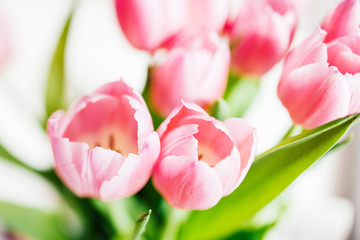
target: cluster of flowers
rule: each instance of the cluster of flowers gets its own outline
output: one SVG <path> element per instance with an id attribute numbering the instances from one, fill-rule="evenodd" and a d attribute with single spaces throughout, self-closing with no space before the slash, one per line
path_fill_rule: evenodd
<path id="1" fill-rule="evenodd" d="M 90 95 L 83 97 L 71 106 L 67 113 L 61 110 L 54 113 L 48 121 L 48 133 L 51 139 L 55 157 L 55 168 L 59 176 L 72 191 L 81 196 L 112 200 L 129 196 L 136 193 L 144 186 L 151 176 L 155 187 L 171 206 L 187 209 L 206 209 L 212 207 L 223 197 L 235 190 L 243 180 L 255 156 L 256 143 L 255 130 L 243 119 L 231 118 L 223 122 L 216 120 L 204 111 L 223 95 L 226 88 L 229 69 L 239 75 L 247 74 L 260 76 L 267 72 L 284 57 L 291 43 L 298 20 L 298 6 L 295 1 L 279 0 L 247 1 L 235 17 L 229 17 L 229 2 L 222 0 L 148 0 L 114 0 L 120 25 L 125 35 L 133 46 L 154 53 L 160 49 L 165 49 L 165 56 L 154 63 L 149 74 L 150 84 L 150 103 L 157 113 L 166 118 L 155 133 L 149 109 L 142 96 L 121 81 L 106 84 Z M 360 111 L 360 0 L 345 0 L 327 16 L 320 29 L 288 54 L 278 89 L 279 96 L 294 122 L 309 129 L 352 113 Z"/>

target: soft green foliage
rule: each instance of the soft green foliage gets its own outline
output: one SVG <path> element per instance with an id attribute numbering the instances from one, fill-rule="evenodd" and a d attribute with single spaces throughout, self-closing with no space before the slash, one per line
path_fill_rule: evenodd
<path id="1" fill-rule="evenodd" d="M 140 237 L 144 232 L 147 224 L 149 220 L 151 214 L 151 210 L 150 208 L 148 212 L 144 214 L 139 217 L 135 224 L 134 232 L 133 233 L 132 240 L 138 240 Z"/>
<path id="2" fill-rule="evenodd" d="M 260 83 L 259 79 L 252 78 L 249 76 L 237 76 L 230 73 L 229 75 L 227 88 L 223 98 L 214 104 L 212 111 L 212 115 L 220 120 L 224 120 L 231 117 L 242 117 L 245 113 L 253 101 L 259 89 Z"/>
<path id="3" fill-rule="evenodd" d="M 20 206 L 4 202 L 0 202 L 0 221 L 4 223 L 5 227 L 10 231 L 31 237 L 35 239 L 44 240 L 66 240 L 69 236 L 69 232 L 66 232 L 66 227 L 67 229 L 66 223 L 60 214 L 42 211 L 37 209 Z"/>
<path id="4" fill-rule="evenodd" d="M 53 112 L 59 109 L 64 108 L 65 102 L 65 63 L 64 61 L 65 57 L 65 53 L 67 38 L 72 17 L 72 13 L 70 13 L 68 18 L 63 29 L 60 37 L 53 57 L 48 75 L 46 87 L 45 97 L 46 117 L 46 121 L 50 116 Z"/>
<path id="5" fill-rule="evenodd" d="M 223 198 L 215 207 L 205 211 L 194 211 L 190 216 L 187 222 L 182 226 L 180 234 L 181 239 L 191 240 L 192 239 L 217 239 L 235 232 L 241 229 L 241 225 L 276 197 L 302 173 L 314 163 L 318 159 L 331 149 L 359 116 L 359 114 L 350 116 L 340 119 L 290 138 L 284 140 L 278 145 L 257 157 L 248 174 L 239 188 L 227 197 Z"/>

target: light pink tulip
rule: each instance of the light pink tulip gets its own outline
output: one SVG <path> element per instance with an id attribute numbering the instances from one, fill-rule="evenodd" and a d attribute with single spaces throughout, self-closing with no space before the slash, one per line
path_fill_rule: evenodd
<path id="1" fill-rule="evenodd" d="M 161 152 L 153 174 L 153 181 L 154 185 L 164 198 L 171 206 L 184 209 L 207 209 L 212 207 L 223 197 L 233 192 L 243 180 L 253 161 L 255 153 L 256 143 L 255 131 L 245 120 L 234 118 L 221 122 L 211 117 L 198 106 L 194 104 L 185 103 L 180 107 L 173 111 L 171 115 L 161 124 L 158 130 L 161 144 Z"/>
<path id="2" fill-rule="evenodd" d="M 239 74 L 249 74 L 257 76 L 261 76 L 267 72 L 278 62 L 283 58 L 287 51 L 292 40 L 297 21 L 296 14 L 294 10 L 294 6 L 285 0 L 281 1 L 247 1 L 242 7 L 235 20 L 228 23 L 227 28 L 229 32 L 232 56 L 231 68 L 234 73 Z M 286 5 L 281 3 L 289 3 Z"/>
<path id="3" fill-rule="evenodd" d="M 49 118 L 47 128 L 51 141 L 55 158 L 55 170 L 64 183 L 76 194 L 83 197 L 93 197 L 105 200 L 111 200 L 129 196 L 139 191 L 149 179 L 160 150 L 159 138 L 153 127 L 152 120 L 145 103 L 141 96 L 121 81 L 117 81 L 104 85 L 92 94 L 84 97 L 74 103 L 66 113 L 60 110 L 56 112 Z"/>
<path id="4" fill-rule="evenodd" d="M 229 0 L 145 0 L 115 0 L 115 5 L 118 18 L 121 27 L 125 35 L 129 41 L 134 47 L 152 52 L 159 48 L 166 47 L 168 42 L 177 34 L 184 31 L 203 29 L 221 31 L 228 15 L 229 7 Z"/>
<path id="5" fill-rule="evenodd" d="M 119 22 L 123 32 L 129 41 L 134 47 L 145 50 L 153 51 L 161 47 L 172 37 L 186 25 L 186 18 L 184 17 L 186 13 L 186 3 L 182 0 L 115 0 L 115 6 Z"/>
<path id="6" fill-rule="evenodd" d="M 325 40 L 326 43 L 334 39 L 345 36 L 356 36 L 360 37 L 360 0 L 344 0 L 339 4 L 327 15 L 322 24 L 321 28 L 327 32 Z"/>
<path id="7" fill-rule="evenodd" d="M 230 60 L 230 51 L 228 46 L 225 42 L 221 42 L 216 33 L 199 32 L 198 34 L 182 35 L 169 51 L 163 60 L 154 65 L 151 72 L 150 99 L 155 110 L 163 116 L 167 116 L 174 108 L 180 105 L 182 99 L 190 102 L 194 102 L 205 108 L 218 99 L 222 97 L 226 87 Z"/>
<path id="8" fill-rule="evenodd" d="M 278 88 L 278 95 L 284 105 L 288 110 L 290 115 L 294 122 L 308 128 L 313 128 L 331 121 L 360 111 L 360 37 L 353 36 L 349 36 L 338 38 L 328 43 L 324 43 L 326 32 L 319 30 L 290 52 L 285 60 L 284 69 Z"/>
<path id="9" fill-rule="evenodd" d="M 218 31 L 218 32 L 222 30 L 229 14 L 229 4 L 230 6 L 229 0 L 185 0 L 187 5 L 186 10 L 187 8 L 186 15 L 187 25 L 183 30 L 196 29 L 202 29 L 204 28 L 210 31 L 213 30 Z"/>

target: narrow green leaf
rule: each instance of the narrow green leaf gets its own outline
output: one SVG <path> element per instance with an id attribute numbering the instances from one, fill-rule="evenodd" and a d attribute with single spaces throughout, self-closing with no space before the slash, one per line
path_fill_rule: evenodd
<path id="1" fill-rule="evenodd" d="M 65 24 L 61 34 L 51 63 L 46 85 L 45 99 L 46 117 L 44 126 L 46 126 L 46 121 L 55 110 L 61 109 L 65 107 L 65 61 L 64 63 L 66 45 L 69 29 L 72 17 L 72 12 L 71 12 Z"/>
<path id="2" fill-rule="evenodd" d="M 277 196 L 302 173 L 314 163 L 318 159 L 331 149 L 345 133 L 355 120 L 359 118 L 359 114 L 343 118 L 295 136 L 286 139 L 278 145 L 257 157 L 257 161 L 254 162 L 242 184 L 232 194 L 222 199 L 214 208 L 204 211 L 194 211 L 190 216 L 188 220 L 182 227 L 180 233 L 181 239 L 189 240 L 194 239 L 198 240 L 203 239 L 217 239 L 235 232 L 241 227 L 241 224 L 248 220 L 257 212 Z"/>
<path id="3" fill-rule="evenodd" d="M 140 237 L 144 232 L 147 224 L 149 220 L 151 214 L 151 210 L 150 208 L 148 212 L 144 214 L 139 217 L 135 224 L 134 232 L 133 233 L 132 240 L 138 240 Z"/>
<path id="4" fill-rule="evenodd" d="M 69 239 L 70 236 L 67 235 L 65 231 L 66 227 L 65 222 L 59 215 L 31 208 L 20 206 L 13 204 L 4 202 L 0 202 L 0 221 L 4 223 L 5 228 L 12 232 L 19 233 L 30 237 L 35 239 L 46 240 L 50 239 L 55 240 L 64 240 Z"/>

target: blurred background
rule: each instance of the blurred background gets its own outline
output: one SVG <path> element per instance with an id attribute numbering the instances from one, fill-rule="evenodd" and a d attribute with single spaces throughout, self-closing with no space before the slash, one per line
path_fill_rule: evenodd
<path id="1" fill-rule="evenodd" d="M 5 27 L 10 41 L 10 56 L 0 68 L 0 142 L 14 155 L 30 165 L 40 169 L 52 167 L 53 159 L 50 143 L 39 122 L 45 116 L 44 103 L 45 84 L 52 57 L 60 34 L 73 2 L 69 0 L 0 0 L 0 20 Z M 335 151 L 316 163 L 287 189 L 283 195 L 289 203 L 280 221 L 266 236 L 266 240 L 307 239 L 325 239 L 329 240 L 360 239 L 360 187 L 360 147 L 360 126 L 351 130 L 356 134 L 351 143 L 345 147 Z M 71 102 L 80 96 L 89 93 L 104 83 L 122 78 L 130 85 L 140 91 L 144 88 L 150 56 L 145 52 L 133 48 L 123 36 L 117 21 L 112 0 L 87 0 L 77 2 L 78 6 L 72 21 L 66 52 L 67 99 Z M 245 116 L 258 130 L 258 153 L 261 153 L 277 144 L 292 124 L 287 112 L 277 97 L 276 90 L 282 67 L 282 61 L 262 79 L 260 90 L 255 101 Z M 58 196 L 44 181 L 24 170 L 0 159 L 0 201 L 8 201 L 26 206 L 44 209 L 52 209 L 61 204 Z M 333 0 L 310 1 L 309 8 L 303 12 L 292 46 L 296 44 L 314 31 L 325 15 L 339 1 Z M 234 6 L 241 7 L 241 1 L 234 1 Z M 268 217 L 272 214 L 271 209 L 264 214 Z M 1 211 L 0 213 L 0 232 L 1 230 Z"/>

